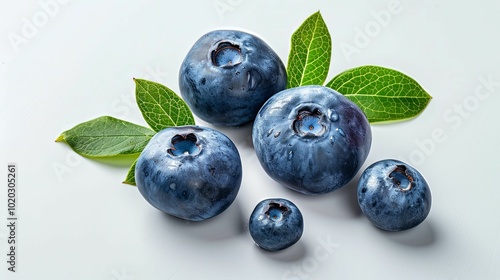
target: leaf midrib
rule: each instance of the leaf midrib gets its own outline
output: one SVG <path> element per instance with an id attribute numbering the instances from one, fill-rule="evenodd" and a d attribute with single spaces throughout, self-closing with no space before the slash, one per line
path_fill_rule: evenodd
<path id="1" fill-rule="evenodd" d="M 124 135 L 94 135 L 96 136 L 88 135 L 79 135 L 75 136 L 67 135 L 65 136 L 72 137 L 90 138 L 99 138 L 116 137 L 127 137 L 134 136 L 143 137 L 147 137 L 151 138 L 152 136 L 151 134 L 151 136 L 147 134 L 137 134 L 139 135 L 131 134 L 128 134 Z"/>
<path id="2" fill-rule="evenodd" d="M 362 91 L 363 90 L 372 84 L 374 82 L 370 82 L 363 86 L 358 88 L 355 93 L 349 94 L 342 94 L 345 96 L 352 96 L 369 97 L 373 97 L 394 98 L 404 98 L 425 99 L 430 99 L 430 97 L 428 96 L 423 95 L 419 96 L 407 96 L 401 95 L 397 96 L 377 95 L 377 93 L 382 92 L 389 87 L 396 85 L 397 84 L 392 84 L 384 87 L 380 89 L 374 94 L 359 94 L 358 92 Z M 340 84 L 338 88 L 344 87 L 348 87 L 345 85 L 352 81 L 355 78 L 351 78 L 346 81 L 341 84 Z M 332 84 L 335 82 L 333 81 L 330 83 Z M 377 78 L 380 79 L 380 77 Z"/>
<path id="3" fill-rule="evenodd" d="M 305 78 L 306 69 L 308 68 L 309 64 L 309 60 L 311 47 L 314 40 L 314 39 L 318 25 L 319 15 L 316 15 L 315 19 L 314 26 L 311 39 L 309 42 L 307 49 L 305 64 L 305 66 L 302 72 L 300 82 L 299 84 L 302 85 Z"/>
<path id="4" fill-rule="evenodd" d="M 360 97 L 375 97 L 382 98 L 399 99 L 403 99 L 401 98 L 410 99 L 430 99 L 429 97 L 423 96 L 418 96 L 420 97 L 414 96 L 390 96 L 371 94 L 358 94 L 354 93 L 356 94 L 344 94 L 344 96 L 349 97 L 349 96 Z"/>
<path id="5" fill-rule="evenodd" d="M 160 108 L 164 115 L 168 116 L 167 117 L 174 126 L 176 126 L 177 125 L 175 121 L 172 118 L 158 102 L 157 102 L 152 106 L 157 106 Z M 138 81 L 138 84 L 141 89 L 152 99 L 156 101 L 156 100 L 151 94 L 141 83 L 141 81 Z M 159 93 L 161 89 L 155 86 Z M 147 112 L 148 114 L 152 112 Z M 154 123 L 158 124 L 157 122 Z"/>

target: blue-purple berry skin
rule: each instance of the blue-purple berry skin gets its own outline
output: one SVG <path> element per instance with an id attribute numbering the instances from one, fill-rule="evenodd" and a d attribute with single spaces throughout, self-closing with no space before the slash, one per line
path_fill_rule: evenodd
<path id="1" fill-rule="evenodd" d="M 235 145 L 226 135 L 212 128 L 196 126 L 181 126 L 168 128 L 157 133 L 149 142 L 138 158 L 135 170 L 135 178 L 137 187 L 144 198 L 154 207 L 173 216 L 190 221 L 202 221 L 218 215 L 227 209 L 234 201 L 238 193 L 242 179 L 242 166 L 240 156 Z"/>
<path id="2" fill-rule="evenodd" d="M 302 214 L 295 204 L 288 200 L 283 198 L 272 198 L 263 200 L 257 204 L 252 213 L 249 220 L 249 231 L 256 244 L 261 248 L 268 251 L 277 251 L 285 249 L 291 246 L 299 241 L 303 233 L 304 223 Z"/>
<path id="3" fill-rule="evenodd" d="M 331 192 L 344 186 L 355 176 L 365 161 L 370 151 L 372 139 L 371 128 L 366 116 L 358 106 L 341 94 L 329 88 L 321 86 L 303 86 L 285 90 L 271 97 L 260 110 L 254 122 L 252 137 L 254 147 L 258 158 L 263 168 L 272 179 L 291 189 L 306 194 L 322 194 Z"/>
<path id="4" fill-rule="evenodd" d="M 357 194 L 359 206 L 364 214 L 372 224 L 381 229 L 388 231 L 400 231 L 413 228 L 422 223 L 427 217 L 430 211 L 432 202 L 431 192 L 427 182 L 419 171 L 408 164 L 398 160 L 390 159 L 386 159 L 374 163 L 367 168 L 361 175 L 357 188 Z"/>
<path id="5" fill-rule="evenodd" d="M 286 87 L 287 79 L 285 66 L 275 51 L 265 42 L 255 35 L 236 30 L 215 30 L 204 35 L 195 42 L 183 61 L 179 73 L 179 86 L 181 95 L 196 116 L 209 123 L 220 126 L 239 126 L 252 122 L 263 103 L 273 95 Z"/>

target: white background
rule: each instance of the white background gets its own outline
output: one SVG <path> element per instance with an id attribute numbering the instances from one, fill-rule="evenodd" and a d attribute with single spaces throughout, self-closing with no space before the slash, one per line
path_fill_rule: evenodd
<path id="1" fill-rule="evenodd" d="M 372 1 L 261 1 L 225 0 L 191 1 L 58 1 L 52 0 L 2 1 L 0 16 L 1 164 L 0 219 L 0 279 L 95 279 L 116 280 L 139 279 L 360 279 L 500 279 L 500 188 L 498 184 L 500 121 L 497 111 L 500 104 L 500 42 L 498 34 L 500 6 L 499 1 Z M 79 123 L 106 114 L 146 126 L 135 103 L 133 76 L 157 81 L 178 92 L 178 69 L 189 48 L 203 34 L 214 29 L 233 28 L 253 32 L 269 43 L 286 63 L 291 35 L 307 17 L 320 9 L 333 38 L 333 57 L 328 80 L 341 71 L 360 65 L 381 65 L 402 71 L 416 79 L 433 98 L 426 110 L 416 119 L 396 124 L 374 125 L 372 150 L 364 166 L 384 158 L 397 158 L 411 163 L 423 173 L 432 188 L 433 206 L 427 220 L 415 229 L 398 233 L 387 233 L 374 228 L 358 209 L 355 190 L 356 179 L 343 189 L 318 197 L 304 196 L 285 189 L 270 179 L 261 168 L 251 146 L 250 126 L 237 129 L 221 129 L 237 144 L 243 159 L 244 177 L 240 192 L 234 204 L 220 216 L 202 223 L 185 223 L 161 213 L 146 203 L 135 187 L 121 184 L 130 162 L 97 161 L 77 156 L 66 144 L 53 142 L 59 134 Z M 257 202 L 267 197 L 285 197 L 295 202 L 303 212 L 305 223 L 304 235 L 297 245 L 278 253 L 267 253 L 256 247 L 245 229 L 250 214 Z M 18 164 L 18 230 L 17 273 L 7 272 L 7 165 L 10 161 Z"/>

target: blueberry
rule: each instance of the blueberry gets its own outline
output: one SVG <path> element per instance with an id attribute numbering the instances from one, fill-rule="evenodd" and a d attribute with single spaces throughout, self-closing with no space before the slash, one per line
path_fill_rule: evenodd
<path id="1" fill-rule="evenodd" d="M 271 97 L 262 107 L 255 120 L 252 134 L 253 144 L 258 158 L 263 168 L 273 179 L 287 187 L 305 194 L 321 194 L 333 191 L 347 184 L 361 168 L 369 153 L 372 139 L 370 126 L 364 114 L 358 106 L 339 93 L 329 88 L 318 86 L 304 86 L 285 90 Z"/>
<path id="2" fill-rule="evenodd" d="M 411 166 L 398 160 L 386 159 L 377 162 L 371 165 L 363 172 L 358 184 L 357 191 L 358 201 L 362 211 L 372 224 L 381 229 L 388 231 L 399 231 L 412 228 L 423 222 L 429 214 L 431 206 L 431 193 L 428 185 L 421 173 Z"/>
<path id="3" fill-rule="evenodd" d="M 228 208 L 235 199 L 239 190 L 242 178 L 242 168 L 240 156 L 233 142 L 226 136 L 220 132 L 211 128 L 194 126 L 179 126 L 165 129 L 157 133 L 150 141 L 140 155 L 136 163 L 135 176 L 136 184 L 141 194 L 151 205 L 168 214 L 190 221 L 206 220 L 219 214 Z"/>
<path id="4" fill-rule="evenodd" d="M 296 243 L 302 236 L 304 224 L 302 214 L 295 204 L 286 199 L 279 198 L 273 199 L 266 199 L 258 203 L 250 216 L 249 225 L 249 231 L 254 241 L 261 248 L 270 251 L 278 251 L 289 247 Z"/>
<path id="5" fill-rule="evenodd" d="M 192 47 L 185 58 L 181 66 L 179 76 L 179 85 L 181 94 L 196 116 L 214 125 L 237 126 L 253 121 L 259 109 L 268 98 L 286 88 L 286 69 L 279 57 L 264 41 L 253 35 L 244 32 L 232 30 L 216 30 L 202 36 Z"/>

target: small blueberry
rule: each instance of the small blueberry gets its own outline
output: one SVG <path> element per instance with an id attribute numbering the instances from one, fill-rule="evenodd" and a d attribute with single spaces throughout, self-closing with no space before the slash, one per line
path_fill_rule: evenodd
<path id="1" fill-rule="evenodd" d="M 357 193 L 359 205 L 362 211 L 372 224 L 379 228 L 389 231 L 398 231 L 410 229 L 418 225 L 424 221 L 430 212 L 432 199 L 430 189 L 422 174 L 413 167 L 399 160 L 387 159 L 372 163 L 362 174 L 359 181 L 357 189 Z"/>

